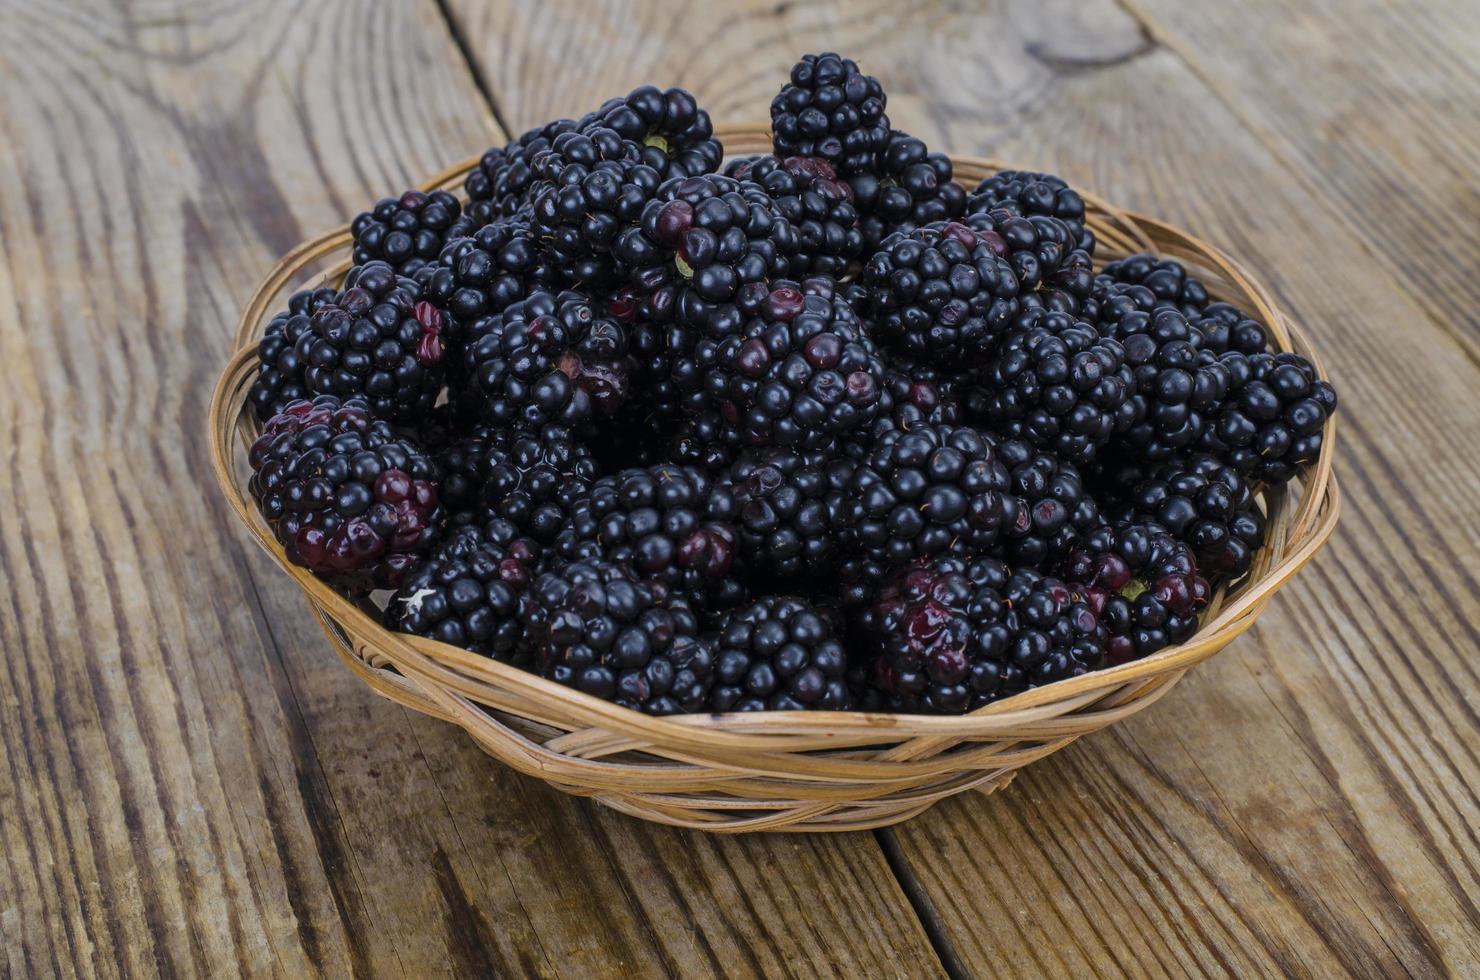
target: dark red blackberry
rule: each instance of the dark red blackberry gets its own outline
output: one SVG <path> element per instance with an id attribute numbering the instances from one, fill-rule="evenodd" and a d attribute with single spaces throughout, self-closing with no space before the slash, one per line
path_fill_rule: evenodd
<path id="1" fill-rule="evenodd" d="M 1022 216 L 1040 215 L 1062 219 L 1074 229 L 1076 246 L 1092 257 L 1095 249 L 1095 236 L 1085 225 L 1085 207 L 1083 199 L 1061 178 L 1053 174 L 1006 170 L 997 173 L 981 181 L 968 199 L 967 212 L 982 212 L 1001 208 Z"/>
<path id="2" fill-rule="evenodd" d="M 1296 353 L 1257 353 L 1248 356 L 1232 351 L 1218 358 L 1217 364 L 1228 371 L 1231 389 L 1202 434 L 1200 447 L 1253 481 L 1271 485 L 1283 484 L 1296 475 L 1300 466 L 1315 462 L 1320 453 L 1325 425 L 1337 406 L 1336 390 L 1317 374 L 1309 360 Z"/>
<path id="3" fill-rule="evenodd" d="M 713 639 L 715 683 L 708 703 L 711 710 L 720 712 L 817 709 L 850 710 L 854 704 L 846 682 L 847 660 L 835 611 L 796 596 L 769 595 L 725 615 Z"/>
<path id="4" fill-rule="evenodd" d="M 548 545 L 565 526 L 572 506 L 589 491 L 597 476 L 596 463 L 589 449 L 560 426 L 548 426 L 536 432 L 482 428 L 437 455 L 442 472 L 440 497 L 454 524 L 481 523 L 491 517 L 506 520 L 522 534 Z"/>
<path id="5" fill-rule="evenodd" d="M 629 564 L 640 576 L 653 578 L 707 608 L 729 608 L 744 599 L 743 584 L 733 572 L 736 555 L 735 503 L 733 493 L 696 468 L 668 464 L 627 469 L 596 481 L 590 493 L 572 506 L 568 526 L 557 537 L 554 550 L 564 560 L 605 560 Z"/>
<path id="6" fill-rule="evenodd" d="M 499 218 L 513 216 L 528 205 L 528 191 L 534 179 L 532 167 L 533 158 L 549 148 L 555 137 L 575 130 L 579 123 L 570 119 L 559 119 L 526 132 L 508 145 L 489 149 L 481 158 L 479 164 L 465 179 L 464 188 L 469 200 L 466 212 L 475 225 L 481 227 Z"/>
<path id="7" fill-rule="evenodd" d="M 996 552 L 1015 567 L 1029 567 L 1045 572 L 1055 569 L 1084 536 L 1104 524 L 1099 507 L 1076 467 L 1070 462 L 1018 439 L 1003 439 L 996 444 L 997 457 L 1009 471 L 1011 493 L 1022 501 L 1016 523 L 1004 532 Z"/>
<path id="8" fill-rule="evenodd" d="M 772 100 L 771 111 L 773 142 L 777 156 L 819 157 L 831 163 L 841 176 L 870 171 L 875 165 L 875 157 L 887 148 L 891 129 L 885 110 L 887 98 L 878 80 L 861 72 L 856 63 L 833 52 L 805 56 L 792 68 L 789 81 Z"/>
<path id="9" fill-rule="evenodd" d="M 532 591 L 525 625 L 536 645 L 538 669 L 544 676 L 593 696 L 653 715 L 703 711 L 713 683 L 713 650 L 710 642 L 700 637 L 697 618 L 685 599 L 671 594 L 662 584 L 638 577 L 628 565 L 598 560 L 560 564 L 539 576 Z"/>
<path id="10" fill-rule="evenodd" d="M 615 284 L 620 275 L 610 254 L 621 230 L 638 225 L 645 205 L 656 195 L 661 179 L 659 171 L 634 159 L 617 159 L 590 164 L 570 162 L 549 169 L 552 177 L 539 183 L 533 193 L 532 218 L 553 261 L 558 265 L 567 282 L 578 288 L 604 288 Z M 581 134 L 568 134 L 572 141 L 587 138 Z"/>
<path id="11" fill-rule="evenodd" d="M 400 275 L 410 275 L 423 266 L 435 262 L 449 240 L 472 234 L 478 227 L 472 219 L 464 216 L 459 198 L 448 192 L 408 190 L 399 197 L 382 199 L 369 211 L 359 214 L 350 224 L 354 245 L 353 259 L 358 266 L 377 260 L 388 262 Z"/>
<path id="12" fill-rule="evenodd" d="M 486 527 L 470 525 L 457 528 L 432 556 L 409 571 L 385 610 L 386 625 L 391 629 L 454 645 L 520 667 L 532 666 L 532 649 L 521 614 L 537 568 L 537 548 L 517 535 L 512 526 L 494 522 Z"/>
<path id="13" fill-rule="evenodd" d="M 523 300 L 533 292 L 555 288 L 560 279 L 538 236 L 525 219 L 502 219 L 479 229 L 473 236 L 454 240 L 444 249 L 435 265 L 424 266 L 415 276 L 422 286 L 422 297 L 451 315 L 451 340 L 456 350 L 465 342 L 469 326 L 481 318 L 500 313 L 513 303 Z"/>
<path id="14" fill-rule="evenodd" d="M 1154 521 L 1190 547 L 1200 572 L 1212 582 L 1239 580 L 1248 572 L 1255 552 L 1264 542 L 1265 518 L 1246 482 L 1234 469 L 1205 454 L 1196 454 L 1158 468 L 1152 476 L 1130 487 L 1110 516 L 1123 523 Z"/>
<path id="15" fill-rule="evenodd" d="M 911 230 L 935 222 L 959 218 L 965 211 L 966 193 L 954 179 L 951 162 L 945 154 L 930 152 L 924 142 L 905 133 L 894 131 L 872 167 L 854 173 L 849 181 L 860 217 L 860 227 L 866 251 L 872 250 L 892 234 Z"/>
<path id="16" fill-rule="evenodd" d="M 1206 606 L 1210 589 L 1201 576 L 1190 548 L 1154 523 L 1106 525 L 1086 537 L 1065 562 L 1064 577 L 1081 591 L 1107 631 L 1106 652 L 1111 665 L 1143 657 L 1169 645 L 1188 641 L 1197 630 L 1199 612 Z"/>
<path id="17" fill-rule="evenodd" d="M 797 237 L 798 249 L 790 273 L 796 276 L 814 275 L 845 276 L 863 253 L 863 240 L 851 187 L 837 176 L 831 164 L 819 158 L 795 157 L 780 158 L 769 155 L 737 159 L 725 168 L 727 176 L 754 181 L 765 188 L 781 213 L 790 223 Z"/>
<path id="18" fill-rule="evenodd" d="M 363 397 L 374 415 L 395 422 L 416 422 L 430 411 L 442 387 L 447 351 L 446 320 L 440 308 L 419 298 L 419 286 L 409 278 L 398 277 L 389 264 L 377 261 L 350 269 L 342 290 L 312 314 L 309 331 L 298 338 L 297 355 L 304 368 L 305 387 L 312 393 L 333 395 L 340 398 Z"/>
<path id="19" fill-rule="evenodd" d="M 852 510 L 841 544 L 854 554 L 883 568 L 900 567 L 917 557 L 948 551 L 982 553 L 996 543 L 999 535 L 1016 524 L 1021 502 L 1010 493 L 1010 477 L 987 437 L 971 428 L 927 425 L 907 431 L 892 427 L 880 435 L 860 464 L 852 482 Z"/>
<path id="20" fill-rule="evenodd" d="M 651 85 L 643 85 L 624 97 L 611 99 L 602 105 L 582 127 L 586 131 L 598 126 L 608 128 L 640 147 L 640 161 L 657 171 L 661 178 L 695 176 L 716 171 L 723 159 L 723 146 L 714 137 L 709 114 L 698 105 L 694 95 L 682 88 L 659 89 Z"/>
<path id="21" fill-rule="evenodd" d="M 1100 336 L 1094 327 L 1067 314 L 1038 308 L 1025 311 L 1011 326 L 983 372 L 980 386 L 968 394 L 967 407 L 1000 434 L 1023 439 L 1036 447 L 1052 450 L 1065 460 L 1080 465 L 1090 462 L 1116 431 L 1128 431 L 1136 422 L 1135 383 L 1120 343 Z"/>
<path id="22" fill-rule="evenodd" d="M 1156 296 L 1157 305 L 1174 308 L 1189 318 L 1201 317 L 1211 300 L 1204 285 L 1189 273 L 1181 263 L 1171 259 L 1161 259 L 1147 253 L 1139 253 L 1107 264 L 1102 271 L 1104 275 L 1116 282 L 1145 286 Z"/>
<path id="23" fill-rule="evenodd" d="M 940 556 L 915 562 L 892 579 L 859 618 L 859 634 L 873 655 L 863 661 L 861 673 L 888 710 L 957 715 L 1023 690 L 1097 669 L 1104 663 L 1103 631 L 1088 604 L 1064 582 L 1024 569 L 1015 573 L 996 559 Z"/>
<path id="24" fill-rule="evenodd" d="M 310 397 L 304 378 L 305 363 L 299 352 L 298 344 L 311 333 L 311 319 L 317 311 L 335 300 L 338 292 L 330 286 L 294 293 L 289 299 L 287 309 L 275 315 L 266 328 L 258 346 L 258 372 L 249 392 L 248 399 L 258 420 L 265 422 L 290 402 Z"/>
<path id="25" fill-rule="evenodd" d="M 408 570 L 432 549 L 445 516 L 436 496 L 436 465 L 418 446 L 396 437 L 387 422 L 374 418 L 363 399 L 340 400 L 332 396 L 320 396 L 312 401 L 294 401 L 271 419 L 248 452 L 253 474 L 248 488 L 290 559 L 335 585 L 357 591 L 396 587 Z"/>
<path id="26" fill-rule="evenodd" d="M 735 521 L 739 554 L 754 575 L 811 583 L 832 572 L 838 555 L 838 539 L 851 510 L 847 491 L 857 465 L 845 457 L 833 458 L 786 449 L 744 453 L 732 466 L 724 479 L 733 490 L 737 511 Z"/>
<path id="27" fill-rule="evenodd" d="M 1220 355 L 1232 351 L 1244 354 L 1264 353 L 1268 347 L 1268 338 L 1264 327 L 1231 304 L 1222 302 L 1216 302 L 1208 305 L 1201 315 L 1190 321 L 1192 326 L 1202 337 L 1201 348 Z"/>
<path id="28" fill-rule="evenodd" d="M 483 421 L 495 427 L 515 427 L 532 431 L 552 423 L 579 430 L 598 418 L 610 417 L 627 397 L 626 333 L 616 321 L 599 315 L 586 295 L 571 291 L 558 293 L 536 292 L 500 313 L 475 322 L 469 330 L 463 365 L 470 398 L 476 401 Z"/>
<path id="29" fill-rule="evenodd" d="M 868 312 L 881 340 L 909 356 L 943 368 L 961 369 L 963 360 L 980 357 L 990 350 L 1019 309 L 1020 286 L 1008 242 L 993 230 L 982 234 L 961 223 L 944 222 L 889 237 L 865 265 L 861 280 L 868 290 Z"/>

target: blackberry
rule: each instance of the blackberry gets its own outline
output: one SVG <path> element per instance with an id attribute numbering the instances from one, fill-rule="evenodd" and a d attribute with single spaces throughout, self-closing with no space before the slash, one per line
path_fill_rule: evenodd
<path id="1" fill-rule="evenodd" d="M 1248 356 L 1233 351 L 1218 358 L 1217 364 L 1228 371 L 1231 391 L 1202 435 L 1200 447 L 1251 480 L 1273 486 L 1283 484 L 1295 476 L 1300 466 L 1315 462 L 1320 454 L 1325 424 L 1335 410 L 1338 401 L 1334 387 L 1318 376 L 1309 360 L 1296 353 L 1257 353 Z"/>
<path id="2" fill-rule="evenodd" d="M 740 711 L 821 709 L 848 710 L 854 706 L 847 684 L 847 656 L 839 635 L 839 619 L 834 611 L 795 596 L 771 595 L 724 615 L 713 641 L 715 683 L 709 699 L 710 710 L 723 712 Z"/>
<path id="3" fill-rule="evenodd" d="M 532 648 L 521 616 L 536 568 L 537 552 L 528 542 L 517 537 L 512 528 L 493 523 L 486 529 L 471 525 L 458 528 L 428 559 L 415 567 L 406 576 L 385 610 L 386 625 L 391 629 L 454 645 L 499 661 L 525 667 L 532 666 Z"/>
<path id="4" fill-rule="evenodd" d="M 626 564 L 598 561 L 564 563 L 539 576 L 532 591 L 526 627 L 536 642 L 538 668 L 544 676 L 593 696 L 651 714 L 662 715 L 703 710 L 713 683 L 713 651 L 710 642 L 700 637 L 698 619 L 684 599 L 671 595 L 661 584 L 641 579 Z"/>
<path id="5" fill-rule="evenodd" d="M 907 429 L 922 425 L 960 425 L 964 420 L 962 400 L 966 387 L 962 379 L 926 363 L 914 361 L 906 357 L 896 356 L 890 360 L 885 372 L 884 383 L 888 411 L 894 424 L 901 428 Z"/>
<path id="6" fill-rule="evenodd" d="M 1155 296 L 1157 305 L 1174 308 L 1189 318 L 1201 317 L 1211 300 L 1204 285 L 1179 262 L 1171 259 L 1160 259 L 1148 253 L 1139 253 L 1107 264 L 1102 273 L 1113 281 L 1144 286 Z"/>
<path id="7" fill-rule="evenodd" d="M 891 427 L 881 434 L 859 465 L 850 488 L 853 500 L 841 544 L 864 560 L 884 569 L 901 566 L 917 557 L 948 551 L 984 552 L 996 543 L 999 535 L 1016 524 L 1021 501 L 1010 494 L 1010 477 L 987 437 L 971 428 L 925 425 L 906 431 Z"/>
<path id="8" fill-rule="evenodd" d="M 525 219 L 502 219 L 479 229 L 474 235 L 450 242 L 440 255 L 436 264 L 423 267 L 415 276 L 422 287 L 422 297 L 450 314 L 449 337 L 456 352 L 465 344 L 471 325 L 482 318 L 497 314 L 534 292 L 554 288 L 560 279 L 537 235 Z"/>
<path id="9" fill-rule="evenodd" d="M 1218 355 L 1232 351 L 1244 354 L 1265 353 L 1268 347 L 1268 338 L 1264 327 L 1231 304 L 1222 302 L 1216 302 L 1208 305 L 1199 316 L 1191 321 L 1191 325 L 1202 337 L 1201 347 Z"/>
<path id="10" fill-rule="evenodd" d="M 771 102 L 772 134 L 777 156 L 819 157 L 829 162 L 842 177 L 869 171 L 875 166 L 875 157 L 887 148 L 891 130 L 885 110 L 887 98 L 878 80 L 861 72 L 856 63 L 833 52 L 804 56 L 791 70 L 790 79 Z"/>
<path id="11" fill-rule="evenodd" d="M 457 196 L 445 191 L 407 190 L 398 198 L 383 198 L 370 210 L 355 217 L 350 226 L 354 242 L 353 260 L 358 266 L 377 260 L 389 263 L 398 274 L 409 276 L 422 267 L 435 262 L 449 240 L 473 233 L 477 227 L 472 219 L 464 216 Z"/>
<path id="12" fill-rule="evenodd" d="M 813 279 L 802 285 L 780 279 L 772 283 L 758 314 L 737 333 L 718 340 L 699 340 L 695 358 L 706 371 L 704 388 L 726 422 L 737 429 L 744 444 L 756 446 L 797 446 L 809 449 L 827 449 L 842 436 L 867 424 L 879 410 L 884 373 L 883 363 L 854 311 L 834 295 L 831 280 Z"/>
<path id="13" fill-rule="evenodd" d="M 997 552 L 1015 567 L 1029 567 L 1045 572 L 1055 569 L 1084 537 L 1104 524 L 1099 507 L 1076 467 L 1070 462 L 1019 439 L 1003 439 L 996 444 L 997 457 L 1009 471 L 1011 493 L 1022 501 L 1014 527 L 1005 530 Z"/>
<path id="14" fill-rule="evenodd" d="M 638 224 L 645 206 L 656 194 L 662 177 L 658 170 L 630 158 L 586 164 L 568 163 L 552 169 L 554 178 L 540 184 L 533 197 L 532 218 L 545 240 L 545 247 L 569 284 L 582 288 L 608 287 L 616 282 L 619 274 L 610 253 L 621 230 Z M 570 134 L 572 139 L 582 139 L 581 134 Z"/>
<path id="15" fill-rule="evenodd" d="M 863 662 L 863 676 L 889 710 L 944 714 L 962 714 L 1010 694 L 1100 668 L 1104 661 L 1103 632 L 1091 607 L 1067 584 L 1025 569 L 1014 572 L 996 559 L 940 556 L 915 562 L 892 579 L 859 618 L 859 631 L 872 655 Z"/>
<path id="16" fill-rule="evenodd" d="M 330 286 L 296 292 L 289 298 L 287 309 L 276 314 L 266 327 L 258 346 L 258 372 L 249 392 L 248 399 L 259 421 L 265 422 L 291 402 L 310 397 L 304 378 L 305 363 L 299 352 L 298 343 L 311 333 L 311 319 L 317 311 L 335 300 L 337 291 Z"/>
<path id="17" fill-rule="evenodd" d="M 967 214 L 961 221 L 981 236 L 997 236 L 1006 244 L 1007 257 L 1018 277 L 1021 300 L 1024 307 L 1042 306 L 1049 309 L 1077 313 L 1089 303 L 1094 283 L 1092 261 L 1088 252 L 1076 246 L 1075 233 L 1070 224 L 1057 218 L 1038 215 L 1020 216 L 1005 208 Z"/>
<path id="18" fill-rule="evenodd" d="M 832 458 L 785 449 L 745 453 L 733 465 L 724 478 L 733 490 L 737 511 L 735 519 L 738 553 L 755 575 L 794 581 L 813 581 L 832 572 L 837 557 L 838 537 L 850 510 L 846 491 L 857 465 L 843 457 Z"/>
<path id="19" fill-rule="evenodd" d="M 373 417 L 364 399 L 340 400 L 330 395 L 291 403 L 269 421 L 248 453 L 253 474 L 248 488 L 289 559 L 337 586 L 357 591 L 397 587 L 406 572 L 430 550 L 437 538 L 445 515 L 437 499 L 435 463 L 417 445 L 396 437 L 387 422 Z"/>
<path id="20" fill-rule="evenodd" d="M 1065 562 L 1064 577 L 1081 591 L 1107 631 L 1106 650 L 1109 663 L 1116 664 L 1143 657 L 1169 645 L 1189 640 L 1197 629 L 1199 611 L 1206 606 L 1210 588 L 1199 572 L 1190 548 L 1155 523 L 1124 523 L 1104 526 L 1087 536 Z"/>
<path id="21" fill-rule="evenodd" d="M 1196 454 L 1158 468 L 1151 477 L 1130 487 L 1121 504 L 1110 513 L 1122 523 L 1151 521 L 1160 525 L 1191 549 L 1200 572 L 1211 581 L 1237 581 L 1248 572 L 1255 552 L 1264 542 L 1265 520 L 1244 478 L 1235 470 L 1204 454 Z"/>
<path id="22" fill-rule="evenodd" d="M 564 560 L 602 560 L 626 563 L 644 578 L 654 578 L 677 593 L 712 609 L 732 606 L 744 598 L 742 582 L 734 574 L 736 553 L 735 504 L 733 494 L 696 468 L 669 464 L 630 468 L 597 480 L 590 493 L 572 506 L 568 525 L 557 537 L 553 550 Z"/>
<path id="23" fill-rule="evenodd" d="M 1002 208 L 1021 216 L 1040 215 L 1062 219 L 1074 230 L 1076 246 L 1092 257 L 1095 249 L 1095 237 L 1085 224 L 1085 207 L 1083 199 L 1061 178 L 1052 174 L 1010 170 L 1003 170 L 981 181 L 967 201 L 967 212 L 981 212 Z"/>
<path id="24" fill-rule="evenodd" d="M 377 261 L 351 268 L 342 290 L 312 314 L 309 331 L 298 338 L 297 355 L 304 367 L 305 386 L 311 393 L 333 395 L 340 398 L 363 397 L 374 415 L 395 422 L 416 422 L 430 411 L 442 387 L 447 346 L 444 315 L 436 305 L 419 299 L 419 288 L 412 280 L 398 276 L 388 263 Z"/>
<path id="25" fill-rule="evenodd" d="M 708 113 L 698 105 L 694 95 L 682 88 L 659 89 L 651 84 L 635 89 L 623 98 L 613 98 L 602 105 L 583 128 L 588 131 L 595 126 L 608 128 L 637 145 L 641 162 L 653 168 L 663 178 L 678 176 L 695 176 L 716 171 L 723 159 L 723 147 L 713 136 L 712 124 Z"/>
<path id="26" fill-rule="evenodd" d="M 941 222 L 889 237 L 865 265 L 861 280 L 868 290 L 868 311 L 881 340 L 911 357 L 943 367 L 960 367 L 963 359 L 979 357 L 989 350 L 1019 309 L 1019 278 L 1010 259 L 1010 244 L 996 232 L 982 233 L 957 222 Z"/>
<path id="27" fill-rule="evenodd" d="M 543 544 L 550 544 L 566 524 L 573 505 L 588 492 L 597 478 L 596 465 L 590 451 L 566 429 L 551 425 L 534 432 L 502 429 L 483 429 L 459 441 L 437 456 L 443 474 L 439 494 L 454 524 L 478 523 L 493 518 L 505 520 L 523 535 Z"/>
<path id="28" fill-rule="evenodd" d="M 466 213 L 476 226 L 481 227 L 492 222 L 497 218 L 515 215 L 528 204 L 527 193 L 534 179 L 532 165 L 534 157 L 549 149 L 553 140 L 563 133 L 574 131 L 578 125 L 574 119 L 558 119 L 538 128 L 527 131 L 508 145 L 489 149 L 481 158 L 479 164 L 465 179 L 464 188 L 469 200 Z"/>
<path id="29" fill-rule="evenodd" d="M 924 142 L 900 131 L 893 131 L 873 167 L 855 173 L 849 181 L 860 216 L 860 226 L 866 249 L 872 250 L 892 234 L 913 229 L 935 222 L 959 218 L 965 211 L 966 193 L 954 179 L 951 162 L 945 154 L 930 152 Z"/>
<path id="30" fill-rule="evenodd" d="M 1101 337 L 1092 325 L 1074 319 L 1070 314 L 1037 308 L 1025 311 L 1013 324 L 983 372 L 982 385 L 968 396 L 967 406 L 1003 435 L 1021 438 L 1036 447 L 1052 450 L 1067 461 L 1081 465 L 1090 462 L 1116 431 L 1125 431 L 1136 423 L 1135 378 L 1124 362 L 1125 354 L 1119 342 Z"/>
<path id="31" fill-rule="evenodd" d="M 598 315 L 589 299 L 581 293 L 567 291 L 558 294 L 535 292 L 496 315 L 477 320 L 469 331 L 463 366 L 471 398 L 477 401 L 483 420 L 494 427 L 512 427 L 534 430 L 551 423 L 581 430 L 598 417 L 611 417 L 627 396 L 626 334 L 616 321 Z"/>
<path id="32" fill-rule="evenodd" d="M 838 178 L 831 164 L 819 158 L 761 156 L 734 160 L 726 169 L 726 175 L 756 182 L 765 189 L 796 234 L 798 249 L 790 273 L 795 276 L 820 275 L 843 277 L 863 253 L 863 238 L 851 186 Z"/>

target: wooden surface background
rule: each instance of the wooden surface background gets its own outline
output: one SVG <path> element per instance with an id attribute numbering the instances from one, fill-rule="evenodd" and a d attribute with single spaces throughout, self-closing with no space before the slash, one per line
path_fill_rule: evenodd
<path id="1" fill-rule="evenodd" d="M 146 975 L 508 976 L 1475 975 L 1480 969 L 1480 589 L 1480 107 L 1480 6 L 1469 2 L 1107 0 L 971 3 L 838 2 L 711 4 L 450 0 L 0 0 L 0 834 L 0 970 L 15 977 Z M 1240 256 L 1317 339 L 1343 396 L 1340 470 L 1348 506 L 1336 538 L 1246 635 L 1148 712 L 1031 768 L 1004 794 L 955 798 L 896 830 L 841 836 L 720 838 L 644 825 L 514 775 L 485 758 L 454 729 L 377 699 L 332 657 L 292 586 L 246 543 L 211 484 L 203 431 L 206 402 L 238 309 L 274 257 L 374 200 L 522 129 L 649 81 L 689 86 L 720 120 L 760 119 L 794 56 L 821 48 L 848 51 L 887 84 L 893 122 L 943 147 L 1049 168 L 1120 203 L 1177 222 Z"/>

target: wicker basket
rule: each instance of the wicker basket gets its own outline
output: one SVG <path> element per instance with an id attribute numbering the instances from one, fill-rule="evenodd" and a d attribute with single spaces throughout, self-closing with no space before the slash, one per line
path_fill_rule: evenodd
<path id="1" fill-rule="evenodd" d="M 371 606 L 356 604 L 289 561 L 246 493 L 245 449 L 259 430 L 244 399 L 255 374 L 255 340 L 289 288 L 337 280 L 349 267 L 350 234 L 344 228 L 299 246 L 281 261 L 258 290 L 240 319 L 232 357 L 217 385 L 209 414 L 213 469 L 232 506 L 259 543 L 300 586 L 339 656 L 377 692 L 404 705 L 462 726 L 486 752 L 515 769 L 640 818 L 719 832 L 859 830 L 905 821 L 945 797 L 971 789 L 989 791 L 1007 785 L 1019 768 L 1149 706 L 1167 693 L 1189 668 L 1217 652 L 1251 625 L 1272 597 L 1329 537 L 1337 521 L 1340 495 L 1331 470 L 1335 436 L 1328 422 L 1323 457 L 1299 481 L 1262 495 L 1268 519 L 1268 542 L 1256 557 L 1251 575 L 1231 594 L 1217 594 L 1193 640 L 1142 660 L 1021 693 L 961 717 L 796 711 L 650 718 L 455 647 L 387 631 Z M 1320 361 L 1291 322 L 1236 263 L 1184 232 L 1085 196 L 1102 260 L 1144 250 L 1176 258 L 1192 267 L 1213 294 L 1250 311 L 1269 327 L 1274 344 Z M 731 153 L 767 152 L 770 138 L 764 127 L 731 127 L 718 133 Z M 955 171 L 968 186 L 1001 166 L 985 159 L 957 157 Z M 454 188 L 476 161 L 467 161 L 425 185 Z"/>

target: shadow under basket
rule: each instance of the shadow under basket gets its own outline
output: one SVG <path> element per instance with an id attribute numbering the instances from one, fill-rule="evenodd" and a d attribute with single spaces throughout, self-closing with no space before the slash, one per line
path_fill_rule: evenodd
<path id="1" fill-rule="evenodd" d="M 1262 495 L 1269 535 L 1248 576 L 1231 592 L 1218 591 L 1192 640 L 1144 659 L 1024 692 L 965 715 L 948 717 L 847 712 L 772 712 L 649 717 L 469 652 L 385 629 L 371 606 L 348 599 L 288 559 L 247 493 L 246 449 L 260 430 L 245 399 L 256 374 L 255 347 L 263 329 L 291 290 L 339 281 L 350 265 L 351 235 L 345 227 L 297 247 L 269 273 L 240 319 L 231 360 L 217 384 L 209 415 L 214 473 L 240 520 L 304 593 L 336 652 L 374 690 L 398 703 L 459 725 L 490 755 L 521 772 L 645 820 L 718 832 L 863 830 L 904 821 L 948 796 L 972 789 L 987 792 L 1008 785 L 1018 769 L 1155 703 L 1193 666 L 1215 654 L 1252 624 L 1270 600 L 1328 539 L 1339 516 L 1339 494 L 1332 470 L 1334 423 L 1327 422 L 1322 458 L 1296 481 Z M 1185 232 L 1085 195 L 1089 224 L 1098 239 L 1097 264 L 1140 251 L 1178 259 L 1200 277 L 1214 297 L 1232 302 L 1266 325 L 1273 344 L 1321 363 L 1299 330 L 1236 262 Z M 770 152 L 765 127 L 724 127 L 717 133 L 731 155 Z M 968 188 L 1003 166 L 984 158 L 952 157 L 957 177 Z M 424 185 L 456 190 L 476 161 L 467 161 Z"/>

